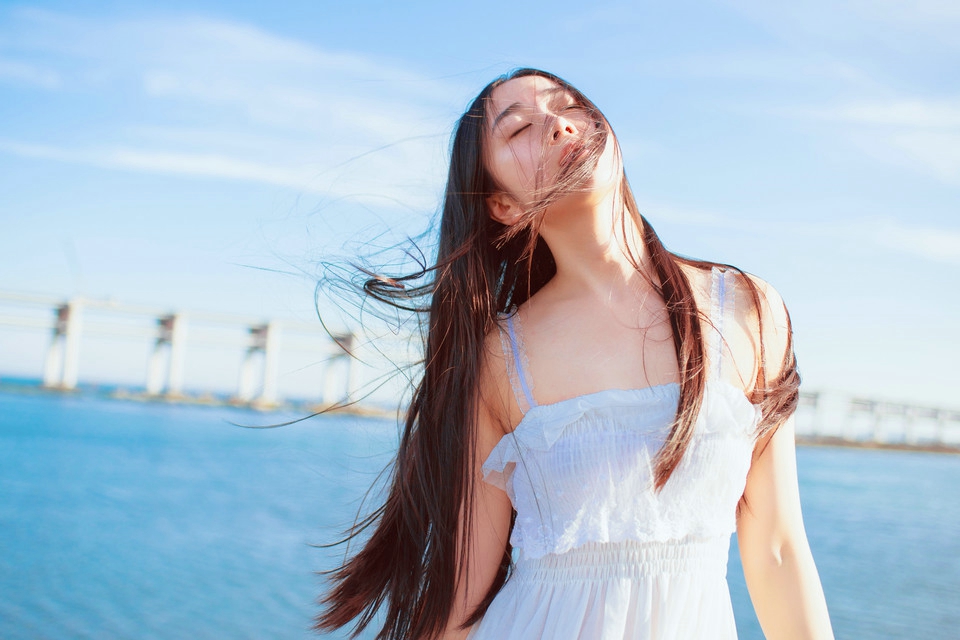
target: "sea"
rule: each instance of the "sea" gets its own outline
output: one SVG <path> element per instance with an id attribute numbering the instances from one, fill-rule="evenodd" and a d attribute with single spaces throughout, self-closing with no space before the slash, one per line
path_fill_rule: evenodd
<path id="1" fill-rule="evenodd" d="M 382 471 L 388 467 L 398 442 L 398 420 L 340 415 L 307 416 L 305 412 L 265 413 L 243 409 L 114 400 L 90 395 L 0 392 L 0 638 L 7 640 L 50 638 L 130 639 L 348 638 L 348 631 L 320 636 L 310 630 L 325 583 L 323 575 L 352 550 L 343 545 L 331 547 L 360 512 L 368 512 L 382 497 Z M 837 638 L 958 639 L 960 628 L 960 456 L 953 454 L 800 446 L 796 454 L 805 524 Z M 728 576 L 740 639 L 763 639 L 746 589 L 734 535 L 730 551 Z"/>

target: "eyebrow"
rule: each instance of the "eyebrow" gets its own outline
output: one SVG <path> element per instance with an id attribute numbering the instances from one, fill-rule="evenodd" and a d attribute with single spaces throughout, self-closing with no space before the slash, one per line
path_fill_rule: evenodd
<path id="1" fill-rule="evenodd" d="M 492 125 L 492 129 L 496 130 L 501 120 L 503 119 L 518 109 L 522 105 L 518 102 L 515 102 L 503 110 L 495 119 Z"/>
<path id="2" fill-rule="evenodd" d="M 496 130 L 501 120 L 513 113 L 522 106 L 520 102 L 515 102 L 504 109 L 495 119 L 492 125 L 492 129 Z M 565 88 L 557 86 L 545 90 L 542 92 L 548 94 L 563 93 L 567 93 Z"/>

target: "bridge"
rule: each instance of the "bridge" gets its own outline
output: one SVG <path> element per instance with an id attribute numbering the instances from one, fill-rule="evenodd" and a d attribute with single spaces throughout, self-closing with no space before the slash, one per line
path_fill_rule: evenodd
<path id="1" fill-rule="evenodd" d="M 68 391 L 76 389 L 79 381 L 81 341 L 94 336 L 107 337 L 111 340 L 131 340 L 150 345 L 145 368 L 145 396 L 170 400 L 185 400 L 184 372 L 190 360 L 187 353 L 205 347 L 217 347 L 237 350 L 242 356 L 233 403 L 273 409 L 281 402 L 283 395 L 278 383 L 278 360 L 282 350 L 309 353 L 323 370 L 313 400 L 321 404 L 344 402 L 359 387 L 358 368 L 352 355 L 358 344 L 357 335 L 348 331 L 331 334 L 324 332 L 318 322 L 312 323 L 251 317 L 241 315 L 192 311 L 177 311 L 76 296 L 67 300 L 40 294 L 0 291 L 0 328 L 47 332 L 49 337 L 43 362 L 42 385 L 46 389 Z M 0 355 L 0 370 L 6 364 Z"/>
<path id="2" fill-rule="evenodd" d="M 855 395 L 851 396 L 821 391 L 801 392 L 796 420 L 798 441 L 815 444 L 855 444 L 869 447 L 918 449 L 934 451 L 960 451 L 960 410 L 892 401 Z"/>
<path id="3" fill-rule="evenodd" d="M 40 294 L 0 291 L 0 327 L 46 332 L 47 337 L 42 386 L 49 389 L 68 391 L 77 388 L 82 338 L 107 335 L 110 339 L 132 339 L 149 345 L 145 371 L 144 397 L 176 401 L 189 399 L 184 390 L 184 372 L 191 352 L 213 344 L 237 351 L 241 355 L 236 388 L 229 402 L 263 409 L 277 408 L 286 395 L 279 385 L 278 362 L 282 349 L 310 355 L 322 370 L 311 399 L 320 406 L 353 400 L 365 383 L 356 355 L 361 344 L 355 332 L 325 333 L 317 322 L 311 323 L 208 312 L 170 310 L 81 297 L 66 299 Z M 960 451 L 960 409 L 924 406 L 828 392 L 803 390 L 796 418 L 798 442 Z M 411 342 L 394 337 L 393 354 L 381 354 L 395 364 L 410 361 Z M 381 352 L 386 345 L 380 340 L 375 348 Z M 0 371 L 5 365 L 0 355 Z"/>

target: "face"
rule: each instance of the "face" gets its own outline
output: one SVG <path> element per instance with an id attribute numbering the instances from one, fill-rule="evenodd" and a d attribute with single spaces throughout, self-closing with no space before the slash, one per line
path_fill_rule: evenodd
<path id="1" fill-rule="evenodd" d="M 609 164 L 614 145 L 604 143 L 612 135 L 601 115 L 579 103 L 573 95 L 549 79 L 537 76 L 525 76 L 506 81 L 493 91 L 487 107 L 487 121 L 484 159 L 488 170 L 502 191 L 491 199 L 491 212 L 499 219 L 509 205 L 516 217 L 547 200 L 562 196 L 565 191 L 589 191 L 599 186 L 594 183 L 601 165 Z"/>

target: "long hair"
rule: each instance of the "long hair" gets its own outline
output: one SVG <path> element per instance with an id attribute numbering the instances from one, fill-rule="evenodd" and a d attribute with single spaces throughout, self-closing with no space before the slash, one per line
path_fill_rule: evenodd
<path id="1" fill-rule="evenodd" d="M 598 122 L 607 122 L 593 103 L 563 79 L 538 69 L 520 69 L 485 86 L 456 124 L 442 212 L 436 263 L 407 275 L 391 277 L 371 273 L 363 288 L 366 295 L 378 301 L 426 315 L 426 340 L 422 375 L 409 405 L 385 503 L 350 529 L 347 540 L 373 529 L 362 549 L 331 574 L 332 589 L 321 600 L 323 609 L 314 626 L 319 632 L 354 624 L 354 636 L 370 625 L 379 610 L 384 620 L 377 640 L 433 639 L 443 632 L 451 615 L 461 570 L 458 549 L 469 550 L 470 516 L 475 487 L 478 385 L 486 336 L 497 327 L 498 316 L 522 304 L 552 278 L 557 269 L 548 247 L 537 234 L 538 215 L 582 176 L 575 171 L 559 176 L 558 186 L 543 190 L 523 223 L 507 227 L 491 219 L 485 199 L 498 189 L 483 163 L 487 105 L 493 91 L 504 82 L 520 76 L 541 76 L 564 88 Z M 668 312 L 681 374 L 679 408 L 669 435 L 655 462 L 655 486 L 661 489 L 680 462 L 691 438 L 706 384 L 701 316 L 681 263 L 708 269 L 716 264 L 684 258 L 667 250 L 648 221 L 640 214 L 626 178 L 621 178 L 622 207 L 643 232 L 642 240 L 659 283 L 653 283 Z M 799 382 L 790 339 L 777 383 L 767 389 L 762 349 L 753 402 L 762 406 L 760 433 L 774 429 L 796 408 Z M 510 574 L 512 549 L 507 543 L 498 574 L 486 595 L 463 625 L 468 627 L 481 617 Z M 604 146 L 608 127 L 597 127 L 579 171 L 590 172 Z M 762 332 L 759 296 L 750 278 L 733 269 L 752 291 Z"/>

